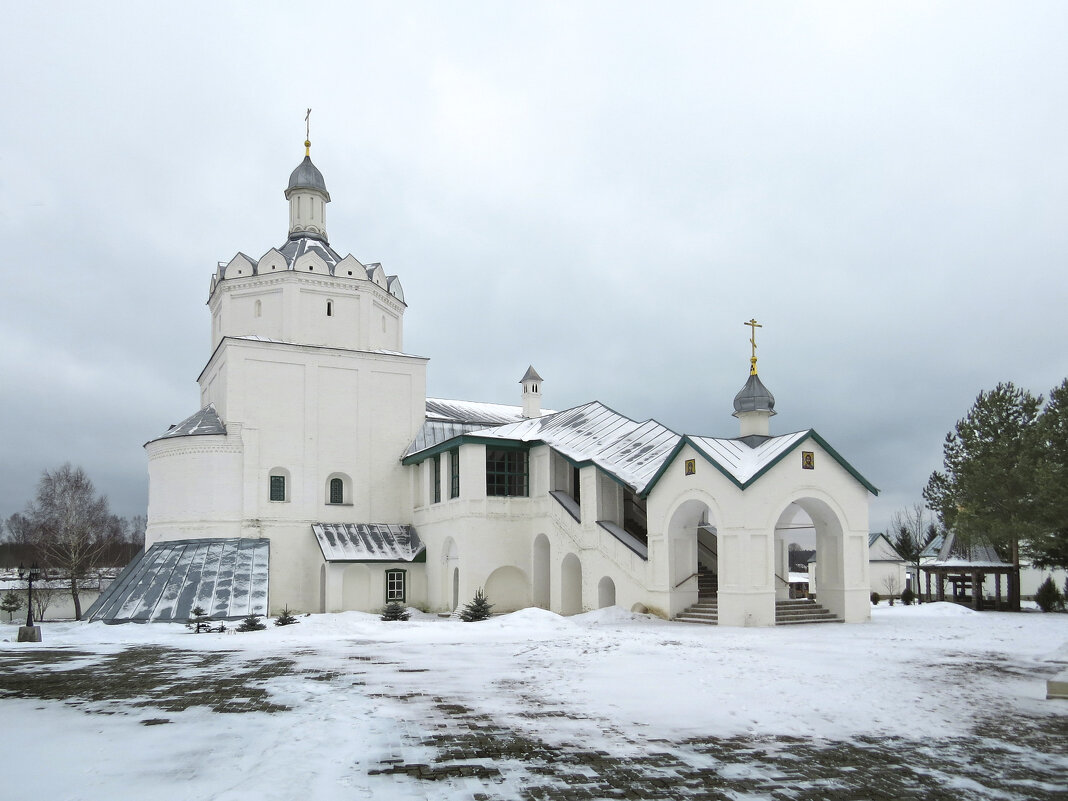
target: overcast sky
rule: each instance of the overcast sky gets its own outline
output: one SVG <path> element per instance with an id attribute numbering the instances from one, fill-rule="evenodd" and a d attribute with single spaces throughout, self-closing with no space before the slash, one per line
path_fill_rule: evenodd
<path id="1" fill-rule="evenodd" d="M 931 471 L 941 466 L 943 437 L 982 390 L 1006 380 L 1043 394 L 1068 376 L 1068 3 L 1046 3 L 315 3 L 24 3 L 5 6 L 5 44 L 0 50 L 0 226 L 4 283 L 0 299 L 0 517 L 22 509 L 43 470 L 69 461 L 86 469 L 120 515 L 144 514 L 148 495 L 144 443 L 198 409 L 196 377 L 210 354 L 207 295 L 211 273 L 240 250 L 255 258 L 287 238 L 287 177 L 303 156 L 304 111 L 312 106 L 312 153 L 332 195 L 326 223 L 334 248 L 399 275 L 406 293 L 405 350 L 428 357 L 431 396 L 516 403 L 528 363 L 544 377 L 544 406 L 561 409 L 596 399 L 635 419 L 655 418 L 680 433 L 735 436 L 732 399 L 748 375 L 748 318 L 757 317 L 760 376 L 778 400 L 773 434 L 813 427 L 883 493 L 872 502 L 872 530 L 882 529 L 893 511 L 917 501 Z"/>

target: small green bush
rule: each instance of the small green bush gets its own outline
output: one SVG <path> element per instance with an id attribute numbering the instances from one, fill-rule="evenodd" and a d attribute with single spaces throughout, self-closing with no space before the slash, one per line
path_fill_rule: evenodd
<path id="1" fill-rule="evenodd" d="M 409 621 L 410 615 L 405 605 L 397 601 L 391 601 L 386 605 L 380 618 L 383 621 Z"/>
<path id="2" fill-rule="evenodd" d="M 1046 580 L 1040 585 L 1035 594 L 1034 599 L 1043 612 L 1059 611 L 1064 609 L 1064 597 L 1056 586 L 1053 581 L 1052 576 L 1048 576 Z"/>
<path id="3" fill-rule="evenodd" d="M 283 626 L 295 624 L 299 622 L 295 616 L 293 616 L 287 606 L 285 606 L 281 613 L 279 613 L 274 622 L 275 626 Z"/>
<path id="4" fill-rule="evenodd" d="M 873 591 L 870 597 L 872 605 L 878 605 L 881 599 L 881 597 L 878 592 Z"/>
<path id="5" fill-rule="evenodd" d="M 904 605 L 912 605 L 916 599 L 915 593 L 910 587 L 906 587 L 904 591 L 900 594 L 900 599 Z"/>
<path id="6" fill-rule="evenodd" d="M 185 625 L 195 633 L 207 633 L 212 631 L 212 620 L 210 615 L 208 615 L 202 607 L 196 606 L 191 611 L 192 616 Z"/>
<path id="7" fill-rule="evenodd" d="M 465 622 L 474 622 L 488 619 L 491 615 L 492 604 L 488 603 L 482 588 L 478 588 L 473 600 L 466 604 L 460 615 L 461 620 Z"/>
<path id="8" fill-rule="evenodd" d="M 266 629 L 266 624 L 262 622 L 260 615 L 252 614 L 247 616 L 237 628 L 237 632 L 248 632 Z"/>

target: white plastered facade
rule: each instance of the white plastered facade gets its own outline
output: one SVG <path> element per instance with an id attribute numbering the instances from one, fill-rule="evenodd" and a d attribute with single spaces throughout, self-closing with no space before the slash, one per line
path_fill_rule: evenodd
<path id="1" fill-rule="evenodd" d="M 325 189 L 287 189 L 291 210 L 290 243 L 255 260 L 240 253 L 213 274 L 209 301 L 212 353 L 199 378 L 201 407 L 214 409 L 226 432 L 161 437 L 147 444 L 150 480 L 148 544 L 207 536 L 270 538 L 270 608 L 307 611 L 378 610 L 384 605 L 386 572 L 404 570 L 406 604 L 448 613 L 469 600 L 481 586 L 499 613 L 533 605 L 566 614 L 612 605 L 674 617 L 698 600 L 698 565 L 717 574 L 720 625 L 774 626 L 776 601 L 788 597 L 786 543 L 775 529 L 783 517 L 802 508 L 815 527 L 821 570 L 820 602 L 847 623 L 869 619 L 868 500 L 873 488 L 813 432 L 795 435 L 774 458 L 765 458 L 758 475 L 737 477 L 694 439 L 667 433 L 675 444 L 639 485 L 630 474 L 539 438 L 497 437 L 475 425 L 424 448 L 412 447 L 428 414 L 425 358 L 403 354 L 404 290 L 380 267 L 335 254 L 325 242 Z M 425 550 L 411 563 L 329 560 L 310 527 L 322 523 L 395 523 L 414 527 Z M 486 455 L 506 450 L 524 454 L 525 493 L 504 497 L 489 492 Z M 541 420 L 541 379 L 530 369 L 514 420 Z M 769 440 L 766 416 L 738 414 L 751 441 Z M 285 500 L 272 500 L 272 477 L 284 478 Z M 303 192 L 315 217 L 310 223 L 298 213 Z M 344 500 L 331 499 L 331 481 L 342 480 Z M 458 467 L 458 494 L 454 486 L 453 459 Z"/>

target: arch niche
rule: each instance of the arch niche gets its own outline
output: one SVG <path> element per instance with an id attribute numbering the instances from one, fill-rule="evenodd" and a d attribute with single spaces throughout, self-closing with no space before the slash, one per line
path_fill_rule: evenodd
<path id="1" fill-rule="evenodd" d="M 546 610 L 550 609 L 550 568 L 551 550 L 549 540 L 545 534 L 539 534 L 534 540 L 532 552 L 532 605 Z"/>
<path id="2" fill-rule="evenodd" d="M 440 584 L 442 596 L 441 601 L 443 607 L 450 611 L 455 610 L 459 604 L 459 561 L 458 550 L 455 540 L 450 537 L 445 542 L 442 554 L 442 566 L 440 576 Z"/>
<path id="3" fill-rule="evenodd" d="M 609 576 L 603 576 L 598 583 L 598 609 L 616 605 L 616 590 L 614 582 Z"/>
<path id="4" fill-rule="evenodd" d="M 525 573 L 516 566 L 502 566 L 493 571 L 487 579 L 485 586 L 485 593 L 487 598 L 494 606 L 495 613 L 510 612 L 529 607 L 531 597 L 530 584 Z"/>
<path id="5" fill-rule="evenodd" d="M 581 564 L 577 556 L 569 552 L 564 558 L 561 565 L 561 614 L 566 615 L 580 614 L 583 610 L 582 593 L 582 571 Z"/>

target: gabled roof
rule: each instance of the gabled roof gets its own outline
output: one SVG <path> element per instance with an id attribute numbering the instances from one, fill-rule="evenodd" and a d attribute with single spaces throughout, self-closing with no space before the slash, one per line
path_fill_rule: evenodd
<path id="1" fill-rule="evenodd" d="M 167 432 L 151 441 L 162 439 L 187 436 L 220 435 L 226 435 L 226 427 L 216 412 L 213 404 L 208 405 L 176 425 L 170 427 Z"/>
<path id="2" fill-rule="evenodd" d="M 951 531 L 945 538 L 935 560 L 922 566 L 925 567 L 942 567 L 968 569 L 989 568 L 1011 568 L 1012 564 L 1001 559 L 992 545 L 986 542 L 978 541 L 967 544 L 960 540 L 955 532 Z"/>
<path id="3" fill-rule="evenodd" d="M 756 437 L 752 436 L 729 439 L 689 436 L 684 436 L 642 494 L 647 494 L 652 488 L 684 445 L 689 445 L 741 489 L 744 490 L 807 440 L 815 441 L 833 459 L 871 493 L 878 496 L 879 490 L 869 482 L 839 454 L 813 429 L 772 437 Z"/>
<path id="4" fill-rule="evenodd" d="M 468 442 L 487 444 L 506 441 L 548 445 L 577 466 L 593 464 L 641 495 L 647 495 L 683 446 L 687 443 L 743 490 L 804 441 L 812 439 L 872 493 L 879 492 L 812 429 L 774 437 L 751 437 L 731 439 L 681 436 L 654 420 L 638 422 L 625 417 L 597 400 L 572 409 L 482 429 L 425 425 L 402 458 L 406 464 L 416 463 L 435 454 Z M 480 406 L 463 402 L 444 402 L 464 406 Z M 428 421 L 431 416 L 431 401 L 427 399 Z M 503 407 L 521 413 L 519 407 Z"/>
<path id="5" fill-rule="evenodd" d="M 426 549 L 411 525 L 354 523 L 312 523 L 312 528 L 325 560 L 329 562 L 412 562 Z"/>
<path id="6" fill-rule="evenodd" d="M 215 619 L 238 619 L 252 614 L 267 615 L 270 544 L 268 538 L 206 538 L 158 542 L 137 556 L 87 610 L 85 620 L 98 619 L 108 623 L 137 622 L 186 622 L 192 615 L 192 609 L 199 606 Z"/>
<path id="7" fill-rule="evenodd" d="M 938 557 L 940 551 L 945 540 L 944 534 L 938 534 L 922 549 L 920 556 L 922 558 L 934 559 Z"/>

